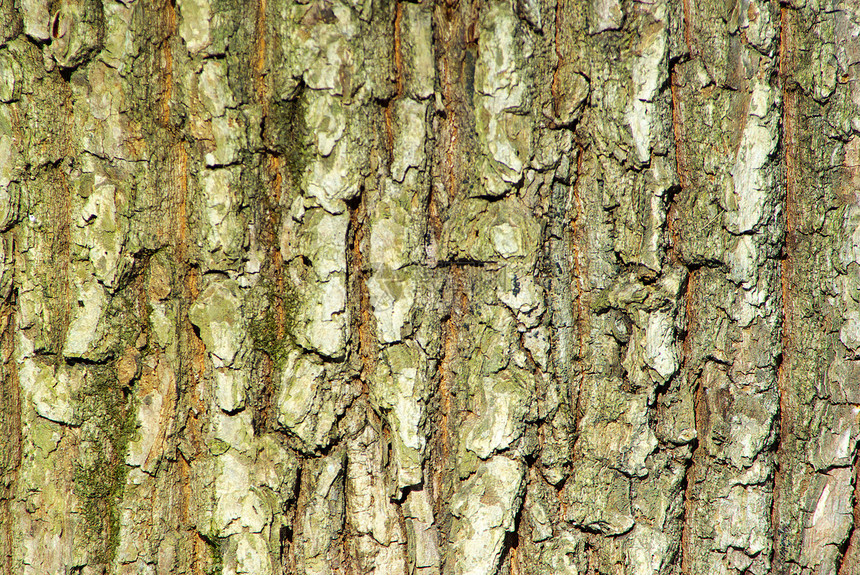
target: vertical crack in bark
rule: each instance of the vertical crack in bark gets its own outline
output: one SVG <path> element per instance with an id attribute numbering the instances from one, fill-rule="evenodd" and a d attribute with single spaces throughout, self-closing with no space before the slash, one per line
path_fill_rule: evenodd
<path id="1" fill-rule="evenodd" d="M 558 106 L 558 90 L 559 72 L 564 64 L 564 57 L 561 51 L 560 32 L 559 22 L 561 17 L 562 7 L 565 0 L 557 0 L 554 15 L 554 38 L 553 47 L 557 61 L 552 74 L 552 82 L 550 90 L 554 109 L 557 116 Z"/>
<path id="2" fill-rule="evenodd" d="M 858 557 L 860 541 L 860 529 L 857 527 L 860 526 L 860 457 L 855 453 L 855 460 L 853 464 L 854 488 L 853 493 L 854 500 L 853 513 L 853 524 L 846 540 L 845 547 L 838 560 L 839 562 L 836 567 L 836 571 L 838 575 L 855 575 L 857 571 L 858 565 L 857 561 Z"/>
<path id="3" fill-rule="evenodd" d="M 365 239 L 367 224 L 366 192 L 362 189 L 356 199 L 348 205 L 350 219 L 347 235 L 347 244 L 348 248 L 347 259 L 348 264 L 347 281 L 350 288 L 351 308 L 353 312 L 352 323 L 355 327 L 357 334 L 358 354 L 360 359 L 359 376 L 367 393 L 367 383 L 375 371 L 379 347 L 376 336 L 376 326 L 371 304 L 369 290 L 366 283 L 366 273 L 362 245 L 367 243 Z"/>
<path id="4" fill-rule="evenodd" d="M 262 199 L 264 204 L 257 212 L 259 224 L 248 231 L 257 236 L 250 238 L 252 248 L 258 239 L 269 255 L 263 266 L 263 276 L 274 284 L 274 293 L 270 294 L 269 301 L 275 329 L 274 338 L 279 342 L 288 336 L 287 330 L 289 321 L 285 299 L 292 296 L 288 293 L 279 238 L 282 216 L 282 192 L 285 181 L 290 185 L 294 185 L 293 178 L 283 178 L 286 162 L 283 156 L 264 149 L 260 158 L 263 170 L 265 195 Z M 251 57 L 251 65 L 254 87 L 254 96 L 261 109 L 263 122 L 267 121 L 270 110 L 270 91 L 266 81 L 268 49 L 267 40 L 267 0 L 257 0 L 254 28 L 255 37 Z M 252 424 L 255 434 L 273 430 L 277 417 L 272 410 L 275 392 L 275 380 L 276 358 L 267 353 L 262 353 L 265 364 L 262 369 L 261 377 L 263 381 L 255 403 Z"/>
<path id="5" fill-rule="evenodd" d="M 688 273 L 686 285 L 683 291 L 685 332 L 681 350 L 678 374 L 686 379 L 686 385 L 689 385 L 691 367 L 688 363 L 691 357 L 692 335 L 691 326 L 695 312 L 693 301 L 697 271 L 689 268 L 684 261 L 681 253 L 682 237 L 676 221 L 679 217 L 677 204 L 674 200 L 677 194 L 683 194 L 689 185 L 685 149 L 685 138 L 679 98 L 680 81 L 676 67 L 678 62 L 670 64 L 669 76 L 672 104 L 672 121 L 674 141 L 674 151 L 679 188 L 672 194 L 666 218 L 666 222 L 670 245 L 667 251 L 671 262 L 686 267 Z M 698 450 L 698 442 L 694 442 L 690 457 L 686 463 L 686 468 L 683 491 L 684 509 L 680 541 L 681 573 L 690 573 L 690 517 L 692 510 L 692 486 L 694 482 L 694 463 Z M 698 415 L 701 402 L 701 385 L 693 395 L 693 410 L 695 417 L 697 436 L 701 433 L 700 422 Z M 688 2 L 685 0 L 685 34 L 688 48 L 690 43 L 689 32 Z"/>
<path id="6" fill-rule="evenodd" d="M 279 233 L 281 226 L 282 212 L 280 204 L 282 187 L 284 180 L 282 173 L 284 165 L 283 157 L 265 152 L 262 158 L 264 165 L 265 191 L 259 198 L 261 204 L 256 212 L 258 225 L 252 227 L 249 231 L 253 236 L 250 240 L 252 247 L 258 243 L 262 245 L 269 256 L 263 264 L 262 272 L 267 281 L 274 285 L 274 289 L 270 289 L 268 301 L 269 308 L 266 312 L 273 320 L 274 340 L 280 342 L 289 335 L 287 332 L 290 319 L 285 301 L 291 297 L 285 281 L 284 263 L 280 248 Z M 262 383 L 253 406 L 252 428 L 257 435 L 274 429 L 277 417 L 273 412 L 273 403 L 276 390 L 275 375 L 277 357 L 272 357 L 273 351 L 260 353 L 263 362 L 260 375 Z"/>
<path id="7" fill-rule="evenodd" d="M 445 460 L 449 460 L 451 447 L 452 401 L 451 397 L 455 370 L 459 355 L 459 333 L 462 321 L 468 306 L 468 299 L 464 289 L 463 272 L 458 265 L 452 265 L 449 276 L 452 286 L 452 300 L 451 313 L 444 322 L 442 356 L 440 360 L 438 389 L 441 406 L 441 457 Z"/>
<path id="8" fill-rule="evenodd" d="M 698 440 L 693 445 L 691 456 L 687 464 L 684 482 L 684 514 L 680 545 L 681 559 L 681 573 L 690 573 L 690 549 L 691 539 L 690 526 L 691 522 L 693 486 L 696 480 L 697 460 L 701 455 Z M 687 330 L 683 345 L 683 354 L 680 373 L 685 373 L 689 383 L 691 365 L 688 365 L 688 361 L 691 356 L 692 336 L 691 326 L 695 315 L 692 297 L 695 291 L 696 272 L 691 271 L 688 278 L 684 296 L 686 307 L 685 311 Z M 693 394 L 693 409 L 697 438 L 704 432 L 700 410 L 704 403 L 702 396 L 703 390 L 700 384 Z"/>
<path id="9" fill-rule="evenodd" d="M 464 138 L 469 120 L 469 110 L 472 94 L 466 92 L 467 84 L 463 79 L 468 41 L 473 38 L 478 8 L 471 2 L 463 1 L 453 5 L 437 4 L 433 9 L 432 20 L 437 80 L 445 109 L 437 116 L 440 126 L 431 172 L 432 180 L 440 184 L 432 185 L 428 209 L 430 229 L 435 237 L 436 253 L 430 260 L 448 258 L 443 231 L 450 209 L 456 209 L 455 204 L 461 197 L 461 187 L 470 167 L 468 143 Z M 455 458 L 453 451 L 456 436 L 455 383 L 461 359 L 459 345 L 463 319 L 468 312 L 469 300 L 466 284 L 468 271 L 454 262 L 447 270 L 436 268 L 438 274 L 444 274 L 442 308 L 450 310 L 445 318 L 443 310 L 437 389 L 439 427 L 427 440 L 430 447 L 429 466 L 433 472 L 428 482 L 432 484 L 433 515 L 442 535 L 450 528 L 452 517 L 449 505 L 458 478 L 454 468 Z M 452 568 L 447 536 L 439 538 L 443 573 Z"/>
<path id="10" fill-rule="evenodd" d="M 581 196 L 582 174 L 585 152 L 585 148 L 578 143 L 577 163 L 576 168 L 575 180 L 572 184 L 573 213 L 571 219 L 571 237 L 570 246 L 576 282 L 574 301 L 575 317 L 574 315 L 575 336 L 580 348 L 576 352 L 575 361 L 581 361 L 584 356 L 588 329 L 584 326 L 589 311 L 583 301 L 583 294 L 585 287 L 587 266 L 582 263 L 583 255 L 579 245 L 587 243 L 582 231 L 580 220 L 583 215 L 583 204 Z M 579 371 L 580 375 L 576 378 L 569 374 L 568 380 L 569 384 L 568 394 L 572 411 L 572 428 L 574 436 L 571 451 L 572 462 L 575 462 L 576 453 L 575 444 L 579 435 L 579 425 L 584 413 L 584 407 L 581 403 L 582 371 L 580 366 Z"/>
<path id="11" fill-rule="evenodd" d="M 414 545 L 414 533 L 409 529 L 404 506 L 404 502 L 407 495 L 403 494 L 399 499 L 391 499 L 394 508 L 395 518 L 400 529 L 400 533 L 403 534 L 403 541 L 401 546 L 404 570 L 402 575 L 411 575 L 414 570 L 413 561 L 410 561 L 409 548 Z M 389 463 L 385 466 L 388 470 L 392 468 L 391 462 L 393 458 L 392 449 L 393 442 L 391 437 L 392 431 L 388 425 L 382 425 L 382 433 L 380 433 L 380 440 L 385 442 L 388 447 L 387 460 Z M 390 545 L 395 545 L 398 543 L 390 543 Z M 411 491 L 412 487 L 407 489 Z"/>
<path id="12" fill-rule="evenodd" d="M 446 192 L 445 204 L 441 205 L 435 186 L 431 184 L 429 206 L 430 226 L 434 233 L 438 244 L 442 237 L 444 208 L 449 203 L 455 187 L 455 175 L 451 161 L 456 147 L 456 117 L 453 101 L 450 57 L 449 53 L 453 48 L 450 36 L 457 23 L 450 21 L 454 14 L 452 8 L 437 3 L 432 16 L 435 39 L 434 46 L 436 50 L 434 58 L 444 101 L 444 112 L 442 116 L 445 126 L 440 135 L 437 150 L 444 158 L 445 162 L 434 161 L 433 176 L 443 176 L 441 190 Z M 440 403 L 440 426 L 435 439 L 439 449 L 430 451 L 432 460 L 441 457 L 441 464 L 449 460 L 450 444 L 450 419 L 451 411 L 450 388 L 451 365 L 457 352 L 458 305 L 460 285 L 459 270 L 452 266 L 448 273 L 448 279 L 454 283 L 451 312 L 447 317 L 442 317 L 441 334 L 443 339 L 438 374 L 438 396 Z M 443 480 L 446 471 L 435 461 L 431 461 L 431 466 L 434 471 L 434 491 L 435 503 L 434 516 L 438 519 L 444 503 L 441 497 Z"/>
<path id="13" fill-rule="evenodd" d="M 460 334 L 463 318 L 468 308 L 468 298 L 465 291 L 463 272 L 458 265 L 452 265 L 447 280 L 451 282 L 451 311 L 449 317 L 443 321 L 442 330 L 443 341 L 439 366 L 439 374 L 437 391 L 440 404 L 440 416 L 439 431 L 428 441 L 428 445 L 435 445 L 437 449 L 432 449 L 429 459 L 433 474 L 432 478 L 434 503 L 433 516 L 440 527 L 440 534 L 445 532 L 451 518 L 448 507 L 454 487 L 453 483 L 457 478 L 452 464 L 455 456 L 452 443 L 456 431 L 451 428 L 456 424 L 452 393 L 460 359 L 459 344 Z M 447 548 L 447 537 L 440 537 L 439 543 L 443 566 L 443 572 L 447 572 L 445 565 L 449 560 Z"/>
<path id="14" fill-rule="evenodd" d="M 178 517 L 179 525 L 185 529 L 191 541 L 191 548 L 190 567 L 193 575 L 205 573 L 201 564 L 204 562 L 204 557 L 207 544 L 196 530 L 192 528 L 193 520 L 190 514 L 191 489 L 191 465 L 181 450 L 177 450 L 177 456 L 175 464 L 178 506 Z"/>
<path id="15" fill-rule="evenodd" d="M 293 492 L 290 500 L 291 504 L 285 513 L 286 519 L 282 528 L 283 532 L 279 534 L 281 539 L 281 563 L 285 569 L 285 573 L 297 573 L 297 562 L 295 546 L 296 534 L 300 527 L 299 501 L 303 495 L 301 488 L 302 486 L 302 476 L 304 472 L 304 466 L 299 465 L 294 481 Z"/>
<path id="16" fill-rule="evenodd" d="M 177 21 L 176 8 L 174 2 L 170 0 L 164 0 L 164 6 L 166 25 L 167 30 L 165 35 L 159 46 L 162 56 L 161 76 L 163 84 L 161 98 L 161 121 L 165 127 L 169 127 L 171 118 L 171 101 L 173 93 L 173 57 L 170 42 L 176 30 Z"/>
<path id="17" fill-rule="evenodd" d="M 448 203 L 457 197 L 469 166 L 466 153 L 467 143 L 463 140 L 468 118 L 467 110 L 471 101 L 472 95 L 466 92 L 467 83 L 463 77 L 468 47 L 476 42 L 474 38 L 477 18 L 477 6 L 473 3 L 461 2 L 451 9 L 437 4 L 434 13 L 434 31 L 437 35 L 435 43 L 437 49 L 435 57 L 445 110 L 444 116 L 445 124 L 441 137 L 442 142 L 440 147 L 444 149 L 444 167 L 437 176 L 444 174 L 444 186 L 448 194 Z"/>
<path id="18" fill-rule="evenodd" d="M 692 17 L 691 13 L 690 0 L 683 0 L 684 31 L 684 39 L 691 56 L 694 55 L 694 50 L 692 40 Z"/>
<path id="19" fill-rule="evenodd" d="M 783 530 L 780 504 L 785 490 L 790 455 L 785 451 L 791 432 L 787 385 L 787 362 L 792 350 L 791 291 L 792 260 L 794 244 L 794 222 L 796 218 L 796 168 L 797 146 L 796 134 L 797 94 L 794 89 L 789 89 L 788 68 L 790 64 L 790 32 L 788 7 L 780 6 L 781 20 L 779 50 L 779 75 L 782 91 L 782 129 L 780 150 L 783 169 L 785 193 L 784 197 L 785 231 L 782 256 L 779 269 L 781 286 L 782 354 L 777 370 L 777 387 L 779 398 L 779 410 L 777 420 L 779 427 L 779 440 L 775 448 L 776 469 L 774 476 L 774 490 L 771 514 L 771 527 L 773 531 L 771 570 L 775 573 L 783 572 L 785 560 L 781 539 Z"/>
<path id="20" fill-rule="evenodd" d="M 670 86 L 672 102 L 672 120 L 674 140 L 674 148 L 676 164 L 676 171 L 680 188 L 679 192 L 683 193 L 688 187 L 686 156 L 684 152 L 685 137 L 682 122 L 680 118 L 680 104 L 678 91 L 681 87 L 676 69 L 677 63 L 670 66 Z M 680 256 L 677 252 L 681 241 L 680 232 L 674 228 L 674 219 L 668 216 L 677 210 L 674 201 L 670 207 L 670 214 L 666 214 L 672 245 L 671 253 L 676 255 L 680 261 Z"/>
<path id="21" fill-rule="evenodd" d="M 515 526 L 513 530 L 505 533 L 502 545 L 502 550 L 499 559 L 499 564 L 495 571 L 499 575 L 521 575 L 522 571 L 521 566 L 521 560 L 519 554 L 519 547 L 520 529 L 523 507 L 520 503 L 514 522 Z M 529 472 L 527 468 L 526 477 L 528 477 Z"/>
<path id="22" fill-rule="evenodd" d="M 185 441 L 189 444 L 191 453 L 185 454 L 180 450 L 178 465 L 179 477 L 179 510 L 193 509 L 194 489 L 194 479 L 191 473 L 191 463 L 206 453 L 206 444 L 203 434 L 207 410 L 206 403 L 201 395 L 200 379 L 205 367 L 205 347 L 195 332 L 188 316 L 189 305 L 198 297 L 197 274 L 195 268 L 189 268 L 186 261 L 181 259 L 177 269 L 176 285 L 179 289 L 178 302 L 177 338 L 180 350 L 177 377 L 179 392 L 176 403 L 179 414 L 182 426 L 179 432 Z M 193 554 L 191 567 L 194 573 L 205 573 L 212 561 L 210 545 L 202 539 L 194 518 L 186 512 L 180 515 L 181 526 L 187 532 L 192 543 Z"/>
<path id="23" fill-rule="evenodd" d="M 203 369 L 205 351 L 188 318 L 188 309 L 198 294 L 195 271 L 188 266 L 189 224 L 188 220 L 189 172 L 189 153 L 181 137 L 171 126 L 171 102 L 174 81 L 171 43 L 177 31 L 177 17 L 175 5 L 169 1 L 164 1 L 164 13 L 166 32 L 158 47 L 165 66 L 159 79 L 164 83 L 160 95 L 162 117 L 158 136 L 167 140 L 165 160 L 168 177 L 165 182 L 168 187 L 168 211 L 170 236 L 166 239 L 176 263 L 170 281 L 178 306 L 175 327 L 179 351 L 176 372 L 176 394 L 174 402 L 174 411 L 176 415 L 176 437 L 182 436 L 189 446 L 191 453 L 185 453 L 178 448 L 176 460 L 168 469 L 176 470 L 178 524 L 187 536 L 186 543 L 190 558 L 190 567 L 193 574 L 203 574 L 209 565 L 208 546 L 201 538 L 190 511 L 193 507 L 193 482 L 190 462 L 205 450 L 202 434 L 204 403 L 199 393 L 199 379 Z"/>
<path id="24" fill-rule="evenodd" d="M 15 489 L 22 460 L 21 409 L 20 387 L 18 377 L 18 368 L 14 352 L 18 309 L 15 301 L 17 292 L 12 291 L 9 298 L 0 308 L 0 323 L 3 327 L 0 331 L 0 360 L 2 360 L 2 374 L 0 374 L 0 404 L 3 408 L 0 418 L 0 432 L 3 438 L 0 450 L 0 558 L 2 558 L 4 575 L 13 575 L 12 565 L 14 554 L 13 527 L 15 523 L 10 505 L 15 496 Z M 14 254 L 14 239 L 10 243 Z"/>
<path id="25" fill-rule="evenodd" d="M 402 96 L 403 92 L 403 60 L 401 40 L 401 31 L 403 11 L 402 2 L 397 2 L 395 8 L 395 15 L 393 32 L 394 52 L 396 97 Z"/>
<path id="26" fill-rule="evenodd" d="M 690 572 L 689 559 L 691 538 L 690 527 L 690 518 L 692 511 L 692 487 L 695 482 L 695 471 L 696 459 L 701 456 L 698 440 L 694 440 L 691 445 L 690 455 L 685 464 L 685 474 L 682 486 L 684 509 L 684 515 L 681 521 L 681 537 L 679 542 L 681 559 L 681 572 L 686 574 Z M 694 322 L 695 310 L 693 299 L 698 274 L 697 270 L 688 270 L 687 282 L 681 297 L 684 301 L 684 317 L 686 328 L 681 348 L 681 357 L 679 361 L 678 376 L 684 379 L 683 385 L 689 385 L 691 377 L 690 372 L 692 367 L 689 363 L 691 357 L 692 339 L 692 331 L 688 328 Z M 704 403 L 701 386 L 697 386 L 693 396 L 693 411 L 697 437 L 701 437 L 703 430 L 701 423 L 700 408 Z M 667 221 L 673 216 L 671 214 Z"/>
<path id="27" fill-rule="evenodd" d="M 263 107 L 263 116 L 265 117 L 268 112 L 268 91 L 265 83 L 265 79 L 267 52 L 266 18 L 267 6 L 267 0 L 257 0 L 257 12 L 255 22 L 255 41 L 252 68 L 254 75 L 254 85 L 256 97 Z"/>
<path id="28" fill-rule="evenodd" d="M 389 170 L 394 161 L 394 122 L 393 117 L 395 104 L 403 96 L 403 72 L 401 36 L 401 31 L 403 12 L 403 8 L 401 2 L 397 2 L 395 9 L 395 16 L 393 24 L 393 50 L 395 70 L 395 95 L 386 105 L 384 110 L 385 130 L 387 139 L 388 161 Z"/>
<path id="29" fill-rule="evenodd" d="M 70 282 L 72 217 L 71 213 L 72 195 L 64 163 L 60 161 L 43 167 L 46 172 L 45 177 L 52 180 L 56 191 L 55 196 L 47 198 L 50 222 L 53 227 L 50 252 L 54 258 L 55 282 L 48 288 L 58 300 L 52 311 L 58 312 L 51 327 L 51 353 L 55 354 L 56 361 L 62 361 L 62 351 L 72 317 L 71 287 Z M 63 93 L 63 101 L 59 113 L 69 115 L 71 121 L 62 125 L 62 131 L 58 136 L 66 158 L 73 157 L 70 133 L 74 120 L 73 96 L 68 82 L 58 84 Z"/>
<path id="30" fill-rule="evenodd" d="M 170 180 L 174 186 L 171 198 L 172 208 L 169 213 L 174 214 L 173 223 L 173 248 L 175 252 L 177 261 L 187 265 L 188 218 L 187 211 L 188 181 L 188 154 L 183 143 L 171 138 L 170 153 L 168 158 L 170 175 Z"/>
<path id="31" fill-rule="evenodd" d="M 165 0 L 160 6 L 157 38 L 152 57 L 152 73 L 159 87 L 153 107 L 156 111 L 156 121 L 149 126 L 149 143 L 155 148 L 163 146 L 164 152 L 159 153 L 159 166 L 154 170 L 164 169 L 163 176 L 155 170 L 154 180 L 166 188 L 166 225 L 157 238 L 169 248 L 174 264 L 169 279 L 171 297 L 178 305 L 174 328 L 178 348 L 175 386 L 168 391 L 169 426 L 159 430 L 158 435 L 162 453 L 169 454 L 158 474 L 171 480 L 170 492 L 175 498 L 168 511 L 176 522 L 176 529 L 185 535 L 178 553 L 184 554 L 191 574 L 205 574 L 210 567 L 209 547 L 199 534 L 194 515 L 194 489 L 191 464 L 205 449 L 202 432 L 205 409 L 200 393 L 199 381 L 205 352 L 188 319 L 188 310 L 197 294 L 197 279 L 195 271 L 189 267 L 189 150 L 172 114 L 175 77 L 172 44 L 177 34 L 178 18 L 175 2 Z M 167 361 L 163 354 L 158 361 Z"/>
<path id="32" fill-rule="evenodd" d="M 69 270 L 71 259 L 71 192 L 66 175 L 60 167 L 51 168 L 58 193 L 53 199 L 49 200 L 50 218 L 54 227 L 50 253 L 54 255 L 55 268 L 54 266 L 55 280 L 53 290 L 58 303 L 52 310 L 60 312 L 55 318 L 51 327 L 51 353 L 56 354 L 56 361 L 62 361 L 62 351 L 72 317 L 71 289 L 70 285 Z"/>

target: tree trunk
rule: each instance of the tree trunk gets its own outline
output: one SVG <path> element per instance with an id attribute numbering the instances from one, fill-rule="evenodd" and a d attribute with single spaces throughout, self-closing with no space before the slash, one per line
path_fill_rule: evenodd
<path id="1" fill-rule="evenodd" d="M 255 0 L 0 0 L 0 572 L 4 574 L 374 574 L 378 575 L 709 574 L 860 575 L 860 463 L 860 8 L 856 3 L 818 0 L 624 0 Z"/>

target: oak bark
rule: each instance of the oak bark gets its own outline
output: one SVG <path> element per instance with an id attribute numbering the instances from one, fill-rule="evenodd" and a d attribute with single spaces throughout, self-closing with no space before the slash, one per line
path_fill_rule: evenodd
<path id="1" fill-rule="evenodd" d="M 375 574 L 379 575 L 714 574 L 860 574 L 858 455 L 860 398 L 860 6 L 844 0 L 423 0 L 0 0 L 0 572 L 7 574 Z"/>

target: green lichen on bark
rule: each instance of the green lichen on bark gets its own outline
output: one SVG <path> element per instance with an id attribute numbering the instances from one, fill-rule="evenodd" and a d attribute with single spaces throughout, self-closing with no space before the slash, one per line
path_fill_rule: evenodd
<path id="1" fill-rule="evenodd" d="M 305 169 L 312 156 L 309 139 L 310 134 L 306 120 L 306 110 L 307 106 L 301 88 L 292 99 L 280 101 L 272 104 L 272 109 L 266 119 L 263 137 L 267 145 L 276 152 L 283 155 L 293 186 L 300 186 L 303 178 Z"/>
<path id="2" fill-rule="evenodd" d="M 211 564 L 206 570 L 206 575 L 222 575 L 224 567 L 224 551 L 225 539 L 216 535 L 207 536 L 203 536 L 203 538 L 206 543 L 210 553 Z"/>
<path id="3" fill-rule="evenodd" d="M 112 560 L 118 543 L 119 525 L 119 514 L 118 505 L 122 500 L 128 469 L 125 460 L 128 444 L 135 436 L 135 423 L 133 397 L 128 390 L 121 389 L 112 370 L 106 366 L 96 366 L 89 373 L 89 380 L 76 399 L 78 415 L 81 422 L 81 454 L 74 473 L 75 493 L 80 499 L 88 539 L 94 543 L 92 560 L 101 564 L 107 564 Z"/>
<path id="4" fill-rule="evenodd" d="M 290 350 L 296 345 L 292 332 L 299 303 L 299 299 L 295 289 L 287 284 L 283 289 L 279 291 L 272 287 L 266 289 L 266 304 L 262 312 L 258 312 L 258 316 L 250 320 L 248 327 L 248 331 L 253 341 L 254 348 L 268 355 L 278 370 L 282 369 Z"/>

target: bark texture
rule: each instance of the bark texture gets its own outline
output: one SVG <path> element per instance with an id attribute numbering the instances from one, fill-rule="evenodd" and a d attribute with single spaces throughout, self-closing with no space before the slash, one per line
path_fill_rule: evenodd
<path id="1" fill-rule="evenodd" d="M 563 575 L 860 574 L 860 462 L 860 4 L 847 0 L 174 0 L 0 0 L 0 571 L 3 575 L 188 574 Z"/>

